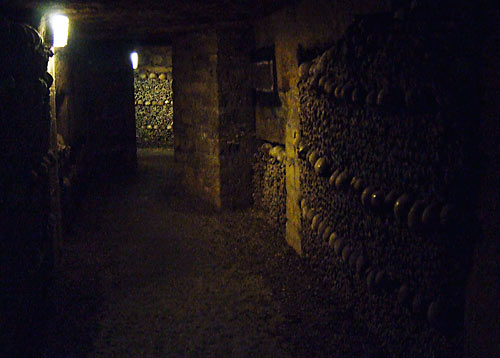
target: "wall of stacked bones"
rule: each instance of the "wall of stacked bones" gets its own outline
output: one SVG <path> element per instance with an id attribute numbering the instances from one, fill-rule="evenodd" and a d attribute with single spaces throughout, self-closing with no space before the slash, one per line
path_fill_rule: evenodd
<path id="1" fill-rule="evenodd" d="M 304 256 L 331 290 L 353 304 L 353 316 L 360 318 L 391 357 L 424 357 L 459 354 L 462 344 L 465 284 L 472 257 L 474 224 L 470 206 L 475 184 L 469 169 L 474 159 L 473 115 L 475 87 L 474 59 L 469 56 L 474 42 L 459 32 L 460 28 L 473 28 L 461 13 L 433 14 L 421 8 L 406 7 L 394 13 L 359 17 L 348 28 L 344 36 L 319 56 L 300 65 L 299 72 L 301 138 L 296 147 L 300 159 L 302 227 L 302 245 Z"/>
<path id="2" fill-rule="evenodd" d="M 172 83 L 171 53 L 164 48 L 152 48 L 153 50 L 146 50 L 140 51 L 140 64 L 138 69 L 134 73 L 135 106 L 136 114 L 136 123 L 137 147 L 173 147 L 173 116 Z"/>
<path id="3" fill-rule="evenodd" d="M 285 183 L 286 161 L 286 157 L 285 148 L 280 145 L 273 145 L 269 143 L 264 143 L 258 149 L 254 157 L 253 168 L 253 197 L 254 207 L 265 213 L 268 223 L 275 227 L 280 235 L 284 238 L 286 229 L 286 187 Z"/>
<path id="4" fill-rule="evenodd" d="M 0 60 L 0 97 L 2 101 L 0 108 L 0 117 L 2 128 L 0 132 L 1 157 L 0 166 L 0 271 L 0 356 L 13 356 L 17 353 L 12 349 L 36 333 L 36 323 L 40 313 L 39 307 L 50 270 L 53 265 L 58 234 L 58 213 L 54 204 L 57 200 L 57 149 L 51 149 L 51 123 L 49 89 L 53 82 L 51 75 L 46 72 L 49 58 L 53 54 L 43 43 L 39 34 L 29 26 L 8 22 L 0 19 L 0 31 L 4 37 L 3 46 L 9 51 L 3 51 Z"/>

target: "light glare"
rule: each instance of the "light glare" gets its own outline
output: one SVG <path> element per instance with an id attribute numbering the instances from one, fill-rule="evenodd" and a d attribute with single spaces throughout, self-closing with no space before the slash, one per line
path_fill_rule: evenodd
<path id="1" fill-rule="evenodd" d="M 53 38 L 53 47 L 65 47 L 67 44 L 69 28 L 69 20 L 67 16 L 57 14 L 51 16 L 50 21 L 52 28 L 54 37 Z"/>
<path id="2" fill-rule="evenodd" d="M 130 56 L 131 58 L 132 66 L 134 70 L 138 68 L 138 53 L 136 52 L 132 52 Z"/>

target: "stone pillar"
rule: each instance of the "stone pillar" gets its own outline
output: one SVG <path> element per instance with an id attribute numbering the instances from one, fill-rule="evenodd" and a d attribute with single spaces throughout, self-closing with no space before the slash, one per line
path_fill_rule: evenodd
<path id="1" fill-rule="evenodd" d="M 295 145 L 300 132 L 300 128 L 298 108 L 298 66 L 297 51 L 299 40 L 297 26 L 297 16 L 295 7 L 284 9 L 261 20 L 257 23 L 256 34 L 258 46 L 269 46 L 275 44 L 275 54 L 278 92 L 281 106 L 270 109 L 262 107 L 257 109 L 257 126 L 263 129 L 257 131 L 260 138 L 273 142 L 277 140 L 282 141 L 280 126 L 284 126 L 284 141 L 287 159 L 286 166 L 286 191 L 287 195 L 286 204 L 286 242 L 294 248 L 297 253 L 302 254 L 301 241 L 301 217 L 299 204 L 301 193 L 300 173 L 295 150 Z M 270 127 L 274 127 L 273 132 L 266 129 Z M 267 136 L 262 137 L 263 133 Z"/>
<path id="2" fill-rule="evenodd" d="M 59 174 L 58 161 L 57 164 L 51 167 L 49 171 L 49 188 L 51 201 L 50 206 L 51 215 L 55 218 L 50 226 L 52 241 L 52 265 L 56 266 L 59 264 L 60 252 L 62 248 L 62 218 L 60 196 Z M 53 77 L 53 84 L 50 88 L 50 115 L 51 119 L 50 124 L 50 137 L 49 141 L 51 150 L 55 153 L 57 153 L 57 138 L 58 128 L 57 124 L 56 91 L 56 67 L 57 55 L 56 52 L 49 62 L 48 71 Z"/>
<path id="3" fill-rule="evenodd" d="M 219 144 L 221 199 L 222 206 L 226 208 L 244 207 L 251 203 L 252 189 L 252 172 L 251 161 L 255 150 L 254 146 L 255 120 L 252 92 L 250 85 L 250 53 L 253 49 L 254 39 L 251 33 L 244 29 L 226 29 L 217 32 L 218 59 L 217 66 L 217 74 L 219 105 L 219 120 L 220 140 Z"/>
<path id="4" fill-rule="evenodd" d="M 212 30 L 175 37 L 173 47 L 174 145 L 176 161 L 181 164 L 183 184 L 190 193 L 201 198 L 219 208 L 232 208 L 248 205 L 251 201 L 251 159 L 253 154 L 254 132 L 254 116 L 250 82 L 249 53 L 252 49 L 253 39 L 245 29 L 226 29 L 224 30 Z"/>
<path id="5" fill-rule="evenodd" d="M 174 119 L 174 141 L 175 159 L 180 165 L 182 169 L 182 182 L 189 192 L 220 208 L 221 207 L 220 188 L 219 131 L 219 111 L 217 77 L 217 36 L 215 31 L 208 31 L 201 33 L 196 33 L 174 38 L 172 55 L 173 77 Z"/>

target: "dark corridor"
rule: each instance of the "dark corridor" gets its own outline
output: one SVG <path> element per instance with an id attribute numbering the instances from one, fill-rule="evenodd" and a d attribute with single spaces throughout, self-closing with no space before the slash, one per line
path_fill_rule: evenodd
<path id="1" fill-rule="evenodd" d="M 50 291 L 49 325 L 40 330 L 43 334 L 39 349 L 33 356 L 54 357 L 287 357 L 344 357 L 363 356 L 376 348 L 364 334 L 362 326 L 348 318 L 349 303 L 339 304 L 338 298 L 322 296 L 318 288 L 312 288 L 313 277 L 290 248 L 285 245 L 259 214 L 249 210 L 220 213 L 188 196 L 179 185 L 177 172 L 171 151 L 159 149 L 143 149 L 138 152 L 139 173 L 137 179 L 102 184 L 91 188 L 92 195 L 86 197 L 65 241 L 61 263 Z M 334 313 L 328 311 L 331 306 L 337 307 Z"/>
<path id="2" fill-rule="evenodd" d="M 487 358 L 500 356 L 500 145 L 500 10 L 492 1 L 446 0 L 315 0 L 142 0 L 12 0 L 0 2 L 0 328 L 0 357 L 236 357 Z"/>

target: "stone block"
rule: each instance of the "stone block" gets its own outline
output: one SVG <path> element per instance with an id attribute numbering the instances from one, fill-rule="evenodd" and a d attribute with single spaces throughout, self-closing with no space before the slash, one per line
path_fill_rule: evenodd
<path id="1" fill-rule="evenodd" d="M 292 222 L 291 221 L 287 221 L 286 226 L 286 240 L 289 245 L 298 253 L 296 254 L 302 255 L 301 236 L 301 231 L 300 227 L 296 225 Z"/>

